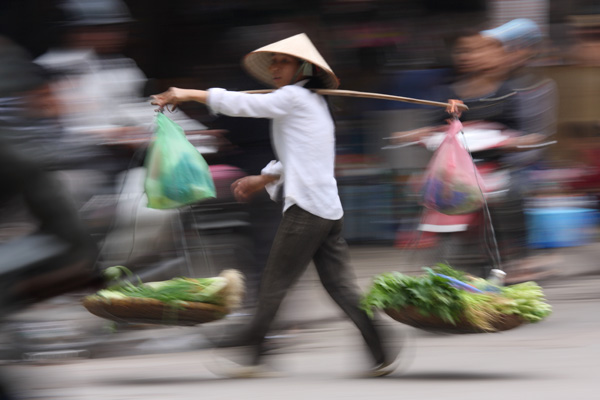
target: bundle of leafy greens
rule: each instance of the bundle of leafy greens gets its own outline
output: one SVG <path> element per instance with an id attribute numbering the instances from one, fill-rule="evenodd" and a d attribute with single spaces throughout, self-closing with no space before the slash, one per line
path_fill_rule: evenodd
<path id="1" fill-rule="evenodd" d="M 137 284 L 122 280 L 106 289 L 98 291 L 95 295 L 105 299 L 143 298 L 154 299 L 175 306 L 188 302 L 199 302 L 225 306 L 229 308 L 235 308 L 239 305 L 244 290 L 243 277 L 237 270 L 225 270 L 219 276 L 207 278 L 192 278 L 180 277 L 165 281 L 142 283 L 139 279 Z M 130 272 L 126 268 L 118 266 L 107 269 L 106 275 L 113 279 L 120 277 L 122 270 L 131 276 Z"/>
<path id="2" fill-rule="evenodd" d="M 534 282 L 529 282 L 508 286 L 497 287 L 483 279 L 471 277 L 444 264 L 439 264 L 433 268 L 425 268 L 426 273 L 420 276 L 410 276 L 395 272 L 381 274 L 374 277 L 373 283 L 362 299 L 361 306 L 372 317 L 374 309 L 394 309 L 401 310 L 408 306 L 416 307 L 425 316 L 433 315 L 453 324 L 463 318 L 484 331 L 494 331 L 492 323 L 505 315 L 517 315 L 529 322 L 538 322 L 551 314 L 551 306 L 546 303 L 541 287 Z M 482 290 L 478 293 L 460 289 L 452 285 L 447 278 L 440 276 L 440 274 L 459 280 Z"/>

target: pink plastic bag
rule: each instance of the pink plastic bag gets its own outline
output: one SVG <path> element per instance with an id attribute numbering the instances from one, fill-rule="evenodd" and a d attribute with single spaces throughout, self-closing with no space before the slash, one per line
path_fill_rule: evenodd
<path id="1" fill-rule="evenodd" d="M 479 210 L 484 205 L 484 198 L 480 186 L 483 181 L 476 169 L 471 156 L 459 141 L 458 134 L 463 127 L 459 120 L 452 120 L 444 139 L 433 155 L 428 165 L 425 175 L 422 189 L 423 199 L 423 205 L 429 208 L 448 215 L 465 214 Z"/>

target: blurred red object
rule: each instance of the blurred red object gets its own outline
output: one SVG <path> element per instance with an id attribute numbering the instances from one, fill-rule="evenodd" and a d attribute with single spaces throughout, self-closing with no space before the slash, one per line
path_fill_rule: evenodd
<path id="1" fill-rule="evenodd" d="M 416 230 L 412 231 L 399 231 L 396 235 L 394 247 L 404 249 L 415 249 L 430 248 L 436 246 L 438 240 L 436 233 L 432 232 L 422 232 Z"/>
<path id="2" fill-rule="evenodd" d="M 581 158 L 586 166 L 586 173 L 580 174 L 577 178 L 572 180 L 569 184 L 570 187 L 575 190 L 592 192 L 596 191 L 600 191 L 600 149 L 594 148 L 590 149 L 581 149 Z"/>

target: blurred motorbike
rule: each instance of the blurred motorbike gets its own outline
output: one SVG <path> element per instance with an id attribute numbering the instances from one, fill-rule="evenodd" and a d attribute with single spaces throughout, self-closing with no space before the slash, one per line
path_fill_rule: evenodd
<path id="1" fill-rule="evenodd" d="M 124 265 L 144 282 L 166 280 L 179 276 L 202 277 L 217 275 L 222 269 L 243 267 L 251 250 L 248 228 L 249 220 L 247 210 L 233 199 L 228 186 L 243 175 L 243 171 L 227 165 L 210 165 L 217 192 L 217 198 L 174 210 L 155 210 L 145 207 L 143 158 L 148 137 L 129 137 L 104 144 L 123 156 L 129 164 L 111 187 L 99 185 L 93 191 L 78 198 L 80 216 L 100 250 L 97 262 L 99 270 L 115 265 Z M 77 358 L 101 357 L 135 351 L 135 347 L 152 338 L 152 334 L 141 332 L 163 328 L 159 326 L 114 323 L 89 314 L 80 303 L 81 298 L 99 288 L 91 288 L 67 293 L 30 306 L 26 309 L 5 317 L 0 332 L 0 359 L 13 362 L 52 362 Z M 63 181 L 72 189 L 82 188 L 86 191 L 95 176 L 92 171 L 77 171 L 73 173 L 61 172 Z M 207 157 L 217 150 L 209 139 L 211 131 L 188 135 L 189 140 Z"/>

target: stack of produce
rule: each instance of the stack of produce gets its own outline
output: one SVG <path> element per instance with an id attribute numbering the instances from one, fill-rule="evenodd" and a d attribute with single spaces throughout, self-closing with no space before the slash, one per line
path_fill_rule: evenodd
<path id="1" fill-rule="evenodd" d="M 395 272 L 383 274 L 376 276 L 371 287 L 363 297 L 362 304 L 363 309 L 373 316 L 373 309 L 380 309 L 398 321 L 421 329 L 443 331 L 454 333 L 475 333 L 503 331 L 514 328 L 524 323 L 532 323 L 540 321 L 551 313 L 551 306 L 546 303 L 542 290 L 534 281 L 508 286 L 496 286 L 483 279 L 472 277 L 443 264 L 439 264 L 434 268 L 425 268 L 426 274 L 419 276 L 410 276 Z"/>
<path id="2" fill-rule="evenodd" d="M 125 281 L 98 292 L 94 295 L 88 296 L 84 299 L 83 304 L 91 313 L 101 317 L 121 322 L 150 323 L 172 325 L 193 325 L 213 321 L 222 318 L 239 306 L 244 293 L 244 282 L 242 274 L 236 270 L 225 270 L 218 277 L 204 278 L 176 278 L 166 281 L 135 284 Z"/>

